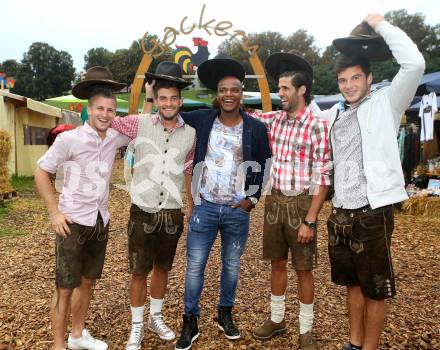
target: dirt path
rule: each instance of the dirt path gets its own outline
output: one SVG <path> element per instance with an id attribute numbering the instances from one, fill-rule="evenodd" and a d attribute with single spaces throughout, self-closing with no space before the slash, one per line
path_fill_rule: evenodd
<path id="1" fill-rule="evenodd" d="M 0 349 L 49 349 L 51 344 L 48 303 L 53 291 L 54 281 L 54 236 L 49 227 L 48 218 L 40 200 L 27 196 L 13 203 L 14 209 L 3 223 L 30 232 L 25 236 L 0 239 Z M 422 218 L 397 214 L 392 248 L 398 295 L 390 304 L 390 313 L 381 344 L 381 349 L 440 349 L 440 285 L 439 281 L 440 265 L 440 220 Z M 296 349 L 298 308 L 294 273 L 289 272 L 286 318 L 290 329 L 287 333 L 266 342 L 256 342 L 251 335 L 251 330 L 265 318 L 268 310 L 270 265 L 260 259 L 262 248 L 261 235 L 263 207 L 261 202 L 252 213 L 250 233 L 246 252 L 243 260 L 235 310 L 235 320 L 243 335 L 243 339 L 233 342 L 226 340 L 218 330 L 214 320 L 218 298 L 220 261 L 219 242 L 215 244 L 206 270 L 205 287 L 201 301 L 202 315 L 199 325 L 201 334 L 192 349 Z M 103 277 L 96 286 L 88 318 L 88 327 L 93 334 L 105 340 L 109 345 L 109 349 L 123 349 L 129 332 L 130 320 L 128 294 L 129 280 L 127 259 L 126 224 L 128 217 L 129 197 L 123 190 L 112 188 L 110 204 L 112 218 L 111 231 Z M 319 265 L 316 271 L 315 333 L 321 349 L 340 349 L 348 334 L 344 289 L 330 283 L 325 225 L 319 225 Z M 185 236 L 181 236 L 164 308 L 164 315 L 170 327 L 178 333 L 181 325 L 185 261 Z M 147 331 L 142 349 L 174 349 L 174 343 L 163 342 Z M 328 203 L 321 214 L 321 222 L 328 216 Z"/>

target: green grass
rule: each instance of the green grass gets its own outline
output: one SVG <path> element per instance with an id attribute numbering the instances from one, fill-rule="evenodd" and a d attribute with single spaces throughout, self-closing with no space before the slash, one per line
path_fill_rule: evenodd
<path id="1" fill-rule="evenodd" d="M 32 177 L 25 177 L 14 175 L 11 178 L 11 183 L 12 187 L 18 191 L 26 190 L 35 189 L 35 185 L 34 178 Z"/>
<path id="2" fill-rule="evenodd" d="M 0 238 L 9 237 L 15 237 L 25 235 L 27 234 L 27 232 L 9 227 L 1 227 L 2 225 L 2 220 L 11 209 L 10 207 L 10 203 L 4 203 L 0 206 Z"/>
<path id="3" fill-rule="evenodd" d="M 9 211 L 10 210 L 9 205 L 8 203 L 3 203 L 5 204 L 0 205 L 0 221 Z"/>
<path id="4" fill-rule="evenodd" d="M 10 228 L 0 228 L 0 238 L 4 238 L 6 237 L 10 238 L 20 236 L 26 235 L 27 233 L 27 232 Z"/>

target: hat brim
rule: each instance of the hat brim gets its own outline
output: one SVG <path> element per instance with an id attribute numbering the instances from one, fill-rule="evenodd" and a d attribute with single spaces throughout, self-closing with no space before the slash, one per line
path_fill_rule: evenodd
<path id="1" fill-rule="evenodd" d="M 379 36 L 372 37 L 364 36 L 349 36 L 351 37 L 340 38 L 333 40 L 333 45 L 335 49 L 344 55 L 349 56 L 357 56 L 364 57 L 371 61 L 378 62 L 385 61 L 393 57 L 391 52 L 388 46 L 385 42 L 383 38 Z"/>
<path id="2" fill-rule="evenodd" d="M 313 80 L 313 70 L 310 64 L 306 60 L 299 56 L 291 53 L 285 53 L 281 52 L 279 53 L 275 53 L 269 56 L 266 61 L 265 66 L 266 70 L 271 77 L 276 81 L 278 81 L 280 75 L 285 72 L 292 71 L 300 71 L 305 73 L 309 75 L 310 79 Z"/>
<path id="3" fill-rule="evenodd" d="M 237 61 L 233 59 L 221 58 L 204 61 L 198 68 L 197 73 L 199 79 L 204 86 L 212 90 L 217 91 L 217 87 L 220 80 L 226 77 L 231 76 L 235 77 L 241 81 L 239 82 L 243 82 L 245 75 L 245 71 L 242 65 Z"/>
<path id="4" fill-rule="evenodd" d="M 88 80 L 82 81 L 74 86 L 72 89 L 72 93 L 76 98 L 83 99 L 88 99 L 90 95 L 92 88 L 96 86 L 100 86 L 108 88 L 115 92 L 119 91 L 125 87 L 126 87 L 126 84 L 120 83 L 110 80 L 103 80 L 98 79 L 94 80 Z"/>
<path id="5" fill-rule="evenodd" d="M 154 79 L 157 83 L 157 81 L 166 81 L 176 83 L 179 89 L 182 89 L 193 84 L 191 82 L 184 80 L 186 79 L 166 75 L 147 72 L 146 74 L 145 72 L 145 78 L 150 85 Z"/>

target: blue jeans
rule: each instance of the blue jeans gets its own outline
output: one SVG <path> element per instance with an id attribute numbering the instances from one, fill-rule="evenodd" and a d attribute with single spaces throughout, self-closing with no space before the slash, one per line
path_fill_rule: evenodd
<path id="1" fill-rule="evenodd" d="M 249 222 L 250 214 L 240 208 L 233 208 L 227 205 L 217 204 L 203 200 L 201 204 L 194 207 L 190 221 L 187 239 L 187 266 L 185 284 L 185 314 L 200 316 L 199 302 L 204 282 L 204 273 L 209 254 L 217 236 L 218 231 L 220 231 L 221 241 L 221 251 L 222 265 L 220 298 L 219 307 L 231 307 L 234 305 L 236 289 L 239 275 L 240 265 L 240 259 L 244 251 L 248 236 Z"/>

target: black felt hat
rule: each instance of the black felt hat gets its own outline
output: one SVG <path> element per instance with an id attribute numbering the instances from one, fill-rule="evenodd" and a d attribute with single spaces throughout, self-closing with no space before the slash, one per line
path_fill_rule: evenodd
<path id="1" fill-rule="evenodd" d="M 344 55 L 349 56 L 357 56 L 364 57 L 371 61 L 385 61 L 392 57 L 392 53 L 382 37 L 377 34 L 374 30 L 367 22 L 363 21 L 354 28 L 348 37 L 340 38 L 333 40 L 333 45 L 336 49 L 338 51 Z"/>
<path id="2" fill-rule="evenodd" d="M 270 55 L 267 59 L 265 63 L 266 70 L 271 77 L 275 80 L 278 81 L 280 75 L 285 72 L 292 71 L 296 71 L 303 72 L 307 74 L 312 81 L 313 79 L 313 70 L 310 64 L 299 54 L 293 51 L 289 51 L 288 53 L 281 52 Z"/>
<path id="3" fill-rule="evenodd" d="M 158 65 L 154 74 L 149 72 L 145 73 L 145 77 L 148 83 L 151 84 L 153 80 L 157 81 L 167 81 L 171 82 L 176 83 L 179 89 L 182 89 L 192 84 L 192 83 L 182 78 L 182 71 L 181 67 L 177 64 L 169 61 L 161 61 Z"/>
<path id="4" fill-rule="evenodd" d="M 88 69 L 85 74 L 83 80 L 77 84 L 72 88 L 72 94 L 76 97 L 80 99 L 88 99 L 91 92 L 93 88 L 98 86 L 108 88 L 114 91 L 119 91 L 126 86 L 126 84 L 117 82 L 113 80 L 113 76 L 109 69 L 105 67 L 96 66 Z"/>
<path id="5" fill-rule="evenodd" d="M 212 90 L 217 90 L 217 86 L 220 80 L 228 76 L 232 76 L 238 78 L 242 83 L 245 77 L 245 72 L 244 68 L 241 63 L 236 60 L 222 54 L 218 54 L 215 58 L 208 60 L 204 62 L 198 67 L 197 72 L 199 78 L 203 85 Z"/>

